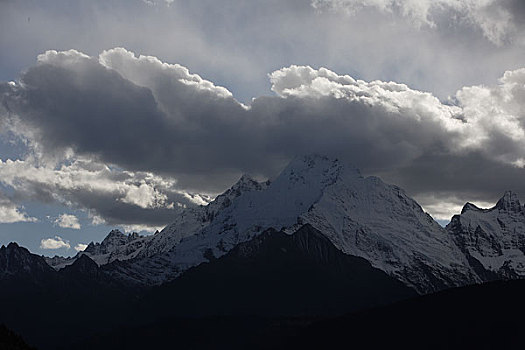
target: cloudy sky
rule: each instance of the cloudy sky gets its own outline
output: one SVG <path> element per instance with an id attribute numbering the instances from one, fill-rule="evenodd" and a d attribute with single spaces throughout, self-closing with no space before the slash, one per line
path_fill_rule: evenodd
<path id="1" fill-rule="evenodd" d="M 0 245 L 15 240 L 36 253 L 71 255 L 91 241 L 99 241 L 113 228 L 151 232 L 166 225 L 185 206 L 203 204 L 235 182 L 243 172 L 266 179 L 276 175 L 293 155 L 318 152 L 337 157 L 360 168 L 365 175 L 377 175 L 406 189 L 435 218 L 444 223 L 468 201 L 489 207 L 508 189 L 525 195 L 525 4 L 519 0 L 281 0 L 256 1 L 64 0 L 0 0 Z"/>

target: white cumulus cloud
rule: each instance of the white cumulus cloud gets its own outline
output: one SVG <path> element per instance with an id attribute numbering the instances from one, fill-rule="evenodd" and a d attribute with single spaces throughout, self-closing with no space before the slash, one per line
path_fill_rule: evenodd
<path id="1" fill-rule="evenodd" d="M 93 225 L 106 224 L 135 224 L 145 226 L 151 226 L 153 231 L 158 227 L 170 222 L 181 206 L 195 205 L 186 192 L 174 188 L 174 180 L 144 172 L 133 172 L 118 170 L 96 162 L 77 159 L 69 164 L 63 164 L 57 168 L 52 165 L 39 164 L 34 159 L 16 160 L 9 160 L 4 161 L 0 160 L 0 183 L 15 190 L 20 197 L 45 201 L 54 201 L 67 205 L 89 210 Z M 0 215 L 0 219 L 15 221 L 32 221 L 37 220 L 19 212 L 15 206 L 10 204 Z M 54 224 L 60 227 L 75 229 L 82 228 L 77 217 L 70 214 L 63 214 L 54 220 Z"/>
<path id="2" fill-rule="evenodd" d="M 87 246 L 89 245 L 80 243 L 78 244 L 73 248 L 78 252 L 83 251 L 87 248 Z"/>
<path id="3" fill-rule="evenodd" d="M 42 239 L 41 241 L 40 248 L 43 249 L 50 250 L 54 250 L 63 248 L 70 249 L 71 247 L 70 243 L 59 236 L 55 236 L 54 238 L 50 238 Z"/>
<path id="4" fill-rule="evenodd" d="M 2 196 L 0 192 L 0 223 L 4 223 L 27 222 L 34 222 L 38 221 L 36 218 L 28 216 L 27 214 L 23 212 L 23 208 L 17 206 L 7 198 Z"/>
<path id="5" fill-rule="evenodd" d="M 81 226 L 78 219 L 75 215 L 63 213 L 59 217 L 55 219 L 54 223 L 58 226 L 64 228 L 79 229 L 82 227 Z"/>

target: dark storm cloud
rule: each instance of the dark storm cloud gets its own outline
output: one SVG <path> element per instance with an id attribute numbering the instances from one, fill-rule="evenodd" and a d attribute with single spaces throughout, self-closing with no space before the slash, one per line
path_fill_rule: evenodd
<path id="1" fill-rule="evenodd" d="M 176 176 L 181 187 L 196 187 L 200 190 L 221 190 L 243 171 L 265 176 L 273 175 L 287 159 L 298 153 L 317 152 L 346 156 L 363 168 L 387 167 L 407 161 L 421 154 L 421 147 L 440 147 L 448 138 L 432 118 L 418 120 L 409 102 L 401 117 L 395 117 L 400 111 L 388 111 L 390 101 L 386 104 L 368 87 L 356 92 L 354 99 L 338 98 L 317 90 L 303 96 L 262 97 L 254 100 L 249 109 L 235 101 L 228 91 L 190 74 L 182 66 L 168 66 L 152 58 L 136 58 L 125 50 L 114 50 L 103 54 L 101 60 L 107 67 L 76 52 L 57 53 L 51 52 L 40 58 L 40 64 L 28 70 L 21 78 L 21 82 L 4 93 L 4 105 L 26 125 L 32 129 L 34 141 L 48 153 L 70 147 L 77 153 L 87 155 L 131 170 L 152 171 Z M 292 69 L 280 78 L 280 83 L 297 73 Z M 195 176 L 209 178 L 205 184 L 193 182 Z M 300 86 L 303 82 L 294 80 L 295 85 Z M 274 90 L 279 88 L 276 77 Z M 416 128 L 408 123 L 418 123 Z M 418 93 L 407 90 L 406 94 Z"/>
<path id="2" fill-rule="evenodd" d="M 225 89 L 212 87 L 207 82 L 191 81 L 191 76 L 173 77 L 146 71 L 139 72 L 144 78 L 155 82 L 156 101 L 150 89 L 139 86 L 124 78 L 114 70 L 102 66 L 97 61 L 76 53 L 50 54 L 45 62 L 29 69 L 21 78 L 21 86 L 9 89 L 10 85 L 4 84 L 3 89 L 11 90 L 4 94 L 3 103 L 7 109 L 21 118 L 24 124 L 35 130 L 34 140 L 47 151 L 59 150 L 70 147 L 76 152 L 89 155 L 131 170 L 145 170 L 166 173 L 176 173 L 182 178 L 207 173 L 214 168 L 210 176 L 220 178 L 227 174 L 237 174 L 240 164 L 247 163 L 246 171 L 258 161 L 251 157 L 255 150 L 250 148 L 256 135 L 245 109 L 231 97 Z M 229 159 L 233 153 L 237 156 L 235 160 Z M 238 148 L 241 143 L 247 147 Z"/>
<path id="3" fill-rule="evenodd" d="M 480 152 L 474 152 L 464 155 L 439 154 L 428 154 L 415 160 L 407 166 L 390 169 L 376 174 L 386 181 L 397 184 L 415 196 L 417 200 L 435 219 L 448 220 L 454 215 L 460 213 L 462 207 L 467 201 L 472 202 L 483 208 L 492 207 L 503 195 L 505 191 L 512 190 L 523 198 L 525 193 L 525 169 L 489 159 Z"/>
<path id="4" fill-rule="evenodd" d="M 464 155 L 438 154 L 426 154 L 422 157 L 415 159 L 410 165 L 392 169 L 384 173 L 382 177 L 400 185 L 413 193 L 428 195 L 435 193 L 452 196 L 460 196 L 471 200 L 496 201 L 503 195 L 503 191 L 511 189 L 520 194 L 525 194 L 524 169 L 500 162 L 488 159 L 478 151 Z"/>
<path id="5" fill-rule="evenodd" d="M 5 106 L 23 117 L 23 122 L 38 130 L 37 141 L 47 149 L 57 149 L 71 146 L 84 152 L 95 154 L 101 150 L 105 150 L 105 157 L 111 160 L 118 154 L 119 162 L 131 162 L 133 157 L 131 152 L 122 152 L 123 149 L 133 149 L 139 158 L 145 158 L 145 153 L 154 157 L 159 154 L 164 159 L 163 150 L 148 142 L 137 142 L 140 129 L 146 136 L 162 128 L 162 115 L 158 109 L 150 90 L 138 87 L 121 78 L 118 73 L 106 69 L 95 62 L 87 58 L 77 63 L 81 70 L 75 70 L 48 64 L 29 69 L 21 79 L 25 87 L 15 92 L 17 100 L 24 100 L 24 106 L 5 100 Z M 25 106 L 31 106 L 29 110 L 20 111 Z"/>
<path id="6" fill-rule="evenodd" d="M 99 192 L 90 191 L 80 188 L 61 193 L 65 198 L 71 200 L 73 205 L 81 208 L 90 210 L 104 220 L 105 224 L 110 225 L 119 225 L 123 224 L 131 226 L 135 225 L 147 227 L 163 227 L 173 221 L 180 211 L 180 208 L 176 206 L 168 208 L 164 207 L 141 207 L 134 204 L 124 202 L 118 198 L 118 193 L 116 201 L 115 193 L 99 191 Z M 186 203 L 189 202 L 181 196 L 169 196 L 173 199 Z M 43 191 L 52 191 L 56 189 L 51 185 Z M 41 186 L 43 184 L 35 184 Z"/>
<path id="7" fill-rule="evenodd" d="M 187 197 L 180 193 L 173 193 L 179 200 L 166 197 L 173 188 L 217 192 L 225 189 L 243 172 L 272 177 L 294 155 L 314 152 L 336 156 L 359 167 L 365 173 L 375 173 L 408 189 L 411 194 L 423 196 L 456 192 L 487 200 L 511 186 L 521 190 L 518 179 L 524 174 L 525 148 L 523 105 L 525 70 L 509 71 L 495 87 L 470 86 L 458 92 L 455 104 L 444 104 L 432 95 L 392 82 L 367 82 L 340 75 L 323 68 L 317 70 L 303 66 L 291 66 L 272 73 L 270 79 L 276 96 L 258 97 L 247 107 L 236 101 L 229 91 L 190 73 L 185 67 L 163 63 L 154 57 L 136 56 L 122 48 L 103 52 L 98 60 L 73 51 L 59 53 L 51 51 L 39 57 L 39 63 L 21 76 L 19 83 L 1 85 L 3 114 L 11 128 L 30 140 L 41 155 L 66 154 L 71 148 L 75 156 L 86 157 L 130 171 L 149 172 L 178 180 L 171 185 L 159 184 L 164 180 L 150 180 L 140 189 L 140 178 L 134 182 L 112 178 L 112 183 L 125 183 L 125 189 L 84 192 L 88 187 L 53 185 L 47 189 L 48 176 L 28 177 L 27 185 L 19 188 L 34 188 L 33 195 L 52 197 L 57 187 L 61 188 L 61 196 L 82 207 L 95 210 L 110 222 L 122 222 L 125 218 L 149 224 L 164 222 L 174 212 L 167 205 Z M 20 176 L 12 163 L 3 163 L 4 172 L 11 168 L 11 186 L 15 186 Z M 129 175 L 105 171 L 103 179 Z M 63 181 L 63 176 L 54 170 L 53 174 Z M 83 165 L 80 173 L 91 170 Z M 116 204 L 109 197 L 120 198 Z"/>
<path id="8" fill-rule="evenodd" d="M 521 26 L 525 26 L 525 3 L 521 0 L 505 0 L 496 3 L 503 7 L 507 9 L 508 11 L 512 16 L 513 22 Z"/>

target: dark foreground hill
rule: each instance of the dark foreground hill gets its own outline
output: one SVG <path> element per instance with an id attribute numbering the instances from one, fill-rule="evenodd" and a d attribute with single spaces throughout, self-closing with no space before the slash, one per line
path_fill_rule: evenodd
<path id="1" fill-rule="evenodd" d="M 420 297 L 383 307 L 355 313 L 333 319 L 315 323 L 301 330 L 294 336 L 282 342 L 282 348 L 315 349 L 339 349 L 342 343 L 346 348 L 365 349 L 382 349 L 386 348 L 403 349 L 525 349 L 525 339 L 523 331 L 525 324 L 525 280 L 520 280 L 492 282 L 480 285 L 451 289 L 434 294 Z"/>
<path id="2" fill-rule="evenodd" d="M 307 224 L 292 235 L 271 229 L 245 243 L 240 244 L 221 258 L 200 265 L 190 270 L 179 278 L 156 289 L 145 295 L 140 304 L 140 314 L 144 315 L 160 306 L 171 315 L 182 317 L 253 315 L 266 316 L 321 316 L 335 315 L 372 306 L 383 305 L 417 295 L 414 291 L 382 271 L 373 267 L 364 259 L 344 254 L 340 251 L 323 235 L 311 226 Z"/>
<path id="3" fill-rule="evenodd" d="M 495 349 L 523 349 L 525 342 L 523 334 L 525 305 L 525 280 L 492 282 L 487 284 L 453 289 L 396 303 L 388 306 L 359 311 L 335 318 L 318 319 L 306 317 L 293 318 L 229 317 L 186 318 L 166 319 L 141 327 L 123 328 L 91 338 L 78 345 L 78 349 L 142 349 L 146 348 L 217 349 L 302 349 Z"/>
<path id="4" fill-rule="evenodd" d="M 202 319 L 204 330 L 208 327 L 222 328 L 213 326 L 214 322 L 205 319 L 228 318 L 242 321 L 241 329 L 253 324 L 245 333 L 249 336 L 258 323 L 285 317 L 326 317 L 394 302 L 414 296 L 416 292 L 374 267 L 364 259 L 343 254 L 324 236 L 309 225 L 305 225 L 292 235 L 271 229 L 236 247 L 225 255 L 191 269 L 174 281 L 148 290 L 138 289 L 133 285 L 114 284 L 89 257 L 84 256 L 72 265 L 57 272 L 42 265 L 42 258 L 31 254 L 23 248 L 13 245 L 2 250 L 6 271 L 16 270 L 18 274 L 5 273 L 0 283 L 0 305 L 2 309 L 0 319 L 41 349 L 70 348 L 72 343 L 87 344 L 86 339 L 96 334 L 110 333 L 114 330 L 136 327 L 141 330 L 146 325 L 172 319 L 186 319 L 174 336 L 182 338 L 192 333 L 184 330 L 187 324 L 200 324 Z M 137 331 L 131 337 L 133 345 L 149 339 L 145 332 Z M 129 348 L 127 346 L 109 346 L 109 348 Z M 27 275 L 20 279 L 21 271 L 26 271 Z M 93 348 L 105 348 L 102 344 Z"/>
<path id="5" fill-rule="evenodd" d="M 2 324 L 0 324 L 0 349 L 5 350 L 35 350 L 35 348 L 28 346 L 20 336 L 10 330 Z"/>

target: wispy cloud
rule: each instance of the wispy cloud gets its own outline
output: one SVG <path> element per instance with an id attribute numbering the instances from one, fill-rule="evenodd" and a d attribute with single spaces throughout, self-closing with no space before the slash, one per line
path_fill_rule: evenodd
<path id="1" fill-rule="evenodd" d="M 372 8 L 381 12 L 396 13 L 410 19 L 415 26 L 419 27 L 424 25 L 434 27 L 441 17 L 462 21 L 477 27 L 482 31 L 485 37 L 494 43 L 500 45 L 506 40 L 517 33 L 518 26 L 525 9 L 518 0 L 440 0 L 419 0 L 415 1 L 409 0 L 312 0 L 312 6 L 320 10 L 325 9 L 340 11 L 344 11 L 352 15 L 367 8 Z M 450 21 L 445 23 L 450 25 Z"/>

